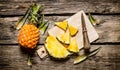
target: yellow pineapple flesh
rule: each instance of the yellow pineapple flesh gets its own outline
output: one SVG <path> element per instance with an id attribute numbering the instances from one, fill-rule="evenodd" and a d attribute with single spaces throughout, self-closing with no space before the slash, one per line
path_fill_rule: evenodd
<path id="1" fill-rule="evenodd" d="M 26 48 L 32 49 L 35 48 L 37 43 L 39 39 L 39 30 L 35 25 L 31 24 L 27 24 L 23 25 L 23 26 L 20 30 L 19 34 L 18 35 L 18 43 L 22 46 Z"/>
<path id="2" fill-rule="evenodd" d="M 70 45 L 67 47 L 68 50 L 72 52 L 77 53 L 79 52 L 79 50 L 76 38 L 73 38 L 71 41 Z"/>
<path id="3" fill-rule="evenodd" d="M 66 30 L 68 25 L 67 26 L 68 22 L 67 21 L 64 21 L 60 22 L 55 22 L 55 25 L 59 27 L 65 31 Z"/>
<path id="4" fill-rule="evenodd" d="M 70 40 L 71 38 L 69 30 L 69 27 L 64 34 L 59 34 L 56 38 L 61 42 L 65 44 L 70 44 Z"/>
<path id="5" fill-rule="evenodd" d="M 75 36 L 77 34 L 78 30 L 78 29 L 73 26 L 69 24 L 68 24 L 70 31 L 71 36 Z"/>
<path id="6" fill-rule="evenodd" d="M 71 36 L 75 36 L 77 34 L 78 30 L 77 28 L 70 24 L 67 23 L 69 22 L 65 20 L 65 21 L 60 22 L 56 22 L 55 25 L 59 27 L 65 31 L 66 31 L 68 27 L 70 31 L 70 33 Z"/>
<path id="7" fill-rule="evenodd" d="M 49 35 L 46 40 L 45 47 L 50 55 L 55 58 L 65 58 L 70 54 L 68 50 L 54 37 L 50 35 Z"/>

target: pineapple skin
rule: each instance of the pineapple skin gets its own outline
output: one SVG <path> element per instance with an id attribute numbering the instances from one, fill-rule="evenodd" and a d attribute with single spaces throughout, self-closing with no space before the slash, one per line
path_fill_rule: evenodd
<path id="1" fill-rule="evenodd" d="M 36 47 L 37 41 L 38 43 L 40 33 L 39 30 L 35 25 L 31 24 L 25 24 L 20 30 L 19 34 L 18 35 L 18 43 L 25 48 L 32 49 L 34 49 Z"/>

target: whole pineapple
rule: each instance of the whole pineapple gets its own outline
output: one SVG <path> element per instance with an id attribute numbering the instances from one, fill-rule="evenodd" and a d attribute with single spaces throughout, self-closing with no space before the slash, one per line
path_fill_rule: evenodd
<path id="1" fill-rule="evenodd" d="M 19 33 L 18 36 L 18 41 L 20 45 L 26 48 L 33 49 L 36 47 L 37 41 L 38 43 L 40 33 L 39 30 L 35 25 L 31 24 L 24 24 L 22 28 L 21 28 Z"/>
<path id="2" fill-rule="evenodd" d="M 44 32 L 45 33 L 48 26 L 48 24 L 45 20 L 44 22 L 44 15 L 39 13 L 42 11 L 42 5 L 40 4 L 32 4 L 34 5 L 30 6 L 30 9 L 29 7 L 25 14 L 17 23 L 15 27 L 18 31 L 19 29 L 18 39 L 18 43 L 20 44 L 23 51 L 28 53 L 28 57 L 29 56 L 27 61 L 28 65 L 32 65 L 30 58 L 30 55 L 34 53 L 35 52 L 34 49 L 35 48 L 40 36 L 40 34 L 43 34 L 44 36 Z"/>
<path id="3" fill-rule="evenodd" d="M 48 26 L 49 25 L 45 23 L 44 20 L 44 15 L 42 15 L 39 13 L 42 9 L 42 5 L 40 4 L 35 4 L 33 5 L 27 10 L 25 15 L 24 15 L 22 19 L 17 22 L 16 29 L 20 30 L 18 36 L 18 42 L 22 47 L 30 49 L 34 49 L 36 47 L 37 41 L 38 43 L 40 33 L 43 34 L 44 34 L 44 33 L 46 30 Z M 29 24 L 26 24 L 27 23 Z"/>

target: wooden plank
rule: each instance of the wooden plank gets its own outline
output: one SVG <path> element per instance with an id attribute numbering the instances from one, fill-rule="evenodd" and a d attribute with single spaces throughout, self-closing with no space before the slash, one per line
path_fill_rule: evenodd
<path id="1" fill-rule="evenodd" d="M 95 27 L 95 28 L 98 33 L 100 37 L 97 41 L 93 42 L 96 43 L 117 43 L 115 42 L 120 43 L 120 34 L 119 36 L 120 32 L 120 18 L 119 18 L 120 16 L 108 16 L 102 15 L 104 16 L 100 15 L 102 16 L 94 16 L 95 18 L 100 20 L 101 22 L 101 24 L 96 26 Z M 18 31 L 14 28 L 15 24 L 18 20 L 20 17 L 9 17 L 5 18 L 0 18 L 0 30 L 1 28 L 0 33 L 0 44 L 16 44 L 18 43 L 17 40 Z M 50 21 L 50 25 L 48 29 L 52 28 L 54 25 L 53 26 L 53 21 L 61 21 L 65 19 L 71 17 L 69 16 L 46 16 L 46 19 Z M 45 42 L 45 38 L 47 34 L 47 33 L 43 36 L 41 36 L 39 43 L 39 44 L 43 44 Z"/>
<path id="2" fill-rule="evenodd" d="M 120 14 L 120 4 L 118 3 L 108 3 L 94 2 L 88 3 L 90 2 L 70 2 L 66 3 L 50 2 L 37 2 L 43 4 L 44 8 L 43 14 L 55 14 L 53 15 L 58 14 L 63 15 L 68 14 L 72 14 L 77 12 L 81 10 L 83 10 L 87 13 L 89 12 L 93 13 L 102 14 Z M 5 16 L 20 15 L 24 15 L 27 9 L 31 4 L 32 3 L 0 3 L 0 14 L 1 16 Z"/>
<path id="3" fill-rule="evenodd" d="M 110 2 L 115 3 L 116 1 L 116 3 L 119 2 L 120 2 L 119 0 L 44 0 L 44 2 L 49 2 L 47 1 L 52 2 Z M 12 2 L 16 3 L 20 2 L 18 3 L 23 2 L 32 2 L 30 1 L 35 2 L 43 2 L 43 0 L 0 0 L 0 2 L 10 2 L 14 3 Z"/>
<path id="4" fill-rule="evenodd" d="M 0 45 L 0 70 L 37 70 L 41 69 L 42 70 L 69 70 L 73 69 L 71 70 L 119 70 L 120 68 L 120 52 L 119 48 L 120 50 L 120 45 L 92 45 L 92 49 L 94 49 L 101 46 L 102 48 L 98 54 L 94 56 L 91 57 L 85 61 L 77 65 L 73 65 L 73 61 L 75 57 L 76 56 L 73 56 L 69 59 L 65 61 L 59 61 L 51 60 L 50 58 L 44 59 L 46 60 L 41 60 L 36 53 L 31 57 L 32 59 L 33 66 L 31 67 L 27 66 L 27 54 L 23 53 L 20 49 L 18 45 L 14 46 L 13 45 L 9 46 L 5 45 Z"/>

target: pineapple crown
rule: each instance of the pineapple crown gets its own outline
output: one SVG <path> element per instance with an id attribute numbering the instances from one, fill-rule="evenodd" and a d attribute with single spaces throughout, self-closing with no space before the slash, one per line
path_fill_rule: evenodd
<path id="1" fill-rule="evenodd" d="M 16 29 L 19 29 L 17 30 L 21 29 L 24 24 L 28 24 L 31 23 L 36 26 L 36 27 L 40 29 L 42 35 L 43 34 L 44 34 L 48 26 L 48 23 L 47 22 L 49 21 L 45 21 L 44 18 L 44 14 L 41 14 L 41 13 L 43 9 L 41 4 L 33 4 L 33 5 L 29 7 L 24 16 L 17 22 Z"/>

